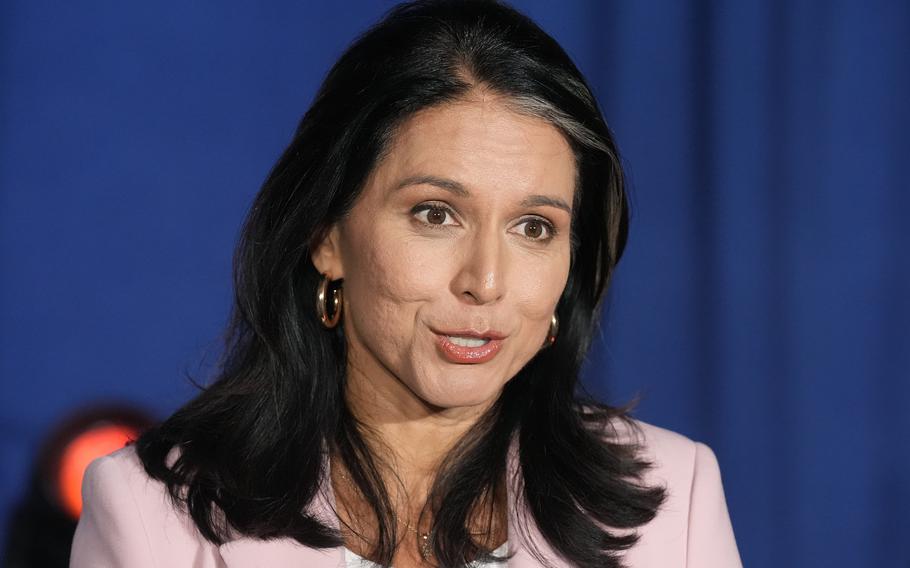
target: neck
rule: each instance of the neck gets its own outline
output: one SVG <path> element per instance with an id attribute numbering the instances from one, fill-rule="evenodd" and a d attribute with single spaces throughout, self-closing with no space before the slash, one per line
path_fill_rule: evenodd
<path id="1" fill-rule="evenodd" d="M 351 412 L 365 427 L 365 438 L 375 455 L 383 456 L 411 495 L 424 495 L 443 459 L 454 446 L 477 422 L 492 402 L 479 406 L 451 408 L 442 408 L 431 405 L 424 401 L 386 369 L 366 368 L 354 357 L 348 357 L 346 399 Z"/>
<path id="2" fill-rule="evenodd" d="M 463 435 L 475 425 L 492 403 L 477 407 L 447 408 L 434 407 L 422 400 L 393 375 L 385 370 L 371 369 L 368 374 L 355 358 L 349 355 L 345 394 L 348 407 L 358 422 L 364 425 L 364 437 L 373 455 L 382 457 L 379 463 L 392 505 L 402 522 L 400 529 L 413 545 L 401 549 L 416 551 L 422 537 L 430 525 L 425 522 L 416 525 L 441 462 Z M 366 519 L 375 519 L 371 508 L 353 487 L 342 464 L 333 459 L 332 481 L 343 524 L 353 526 L 361 536 L 346 538 L 348 547 L 364 556 L 370 549 L 368 543 L 376 542 L 375 528 Z M 469 520 L 469 525 L 487 546 L 494 549 L 505 541 L 507 528 L 504 486 L 500 486 L 501 493 L 493 497 L 493 519 L 482 517 Z M 397 557 L 397 565 L 410 563 Z"/>

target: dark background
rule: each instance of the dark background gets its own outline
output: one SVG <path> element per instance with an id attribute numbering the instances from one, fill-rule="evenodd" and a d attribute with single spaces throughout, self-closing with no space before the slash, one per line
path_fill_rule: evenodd
<path id="1" fill-rule="evenodd" d="M 592 350 L 587 381 L 614 404 L 643 392 L 637 417 L 708 443 L 718 454 L 737 540 L 746 566 L 910 566 L 910 442 L 910 184 L 906 180 L 910 146 L 910 2 L 643 2 L 639 1 L 515 2 L 561 42 L 590 80 L 625 156 L 633 199 L 632 234 L 614 286 L 603 336 Z M 132 402 L 163 418 L 194 392 L 182 374 L 204 376 L 214 358 L 230 301 L 230 255 L 244 214 L 265 175 L 289 139 L 326 71 L 352 38 L 393 4 L 386 1 L 308 2 L 60 2 L 9 0 L 0 4 L 0 412 L 0 535 L 6 534 L 6 514 L 22 493 L 36 448 L 61 416 L 94 401 Z"/>

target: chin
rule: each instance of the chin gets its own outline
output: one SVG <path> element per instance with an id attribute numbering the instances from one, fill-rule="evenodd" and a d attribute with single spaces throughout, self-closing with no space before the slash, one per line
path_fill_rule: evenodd
<path id="1" fill-rule="evenodd" d="M 489 404 L 496 400 L 505 384 L 500 381 L 494 386 L 491 382 L 472 380 L 467 382 L 454 384 L 451 378 L 444 382 L 434 380 L 415 389 L 415 393 L 426 403 L 440 409 L 447 409 L 467 407 L 472 407 Z"/>

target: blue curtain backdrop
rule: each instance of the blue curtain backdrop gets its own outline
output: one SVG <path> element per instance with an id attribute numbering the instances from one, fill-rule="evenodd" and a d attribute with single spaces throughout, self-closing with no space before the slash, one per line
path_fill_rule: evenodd
<path id="1" fill-rule="evenodd" d="M 709 443 L 719 457 L 733 523 L 746 566 L 910 566 L 910 337 L 910 186 L 906 179 L 910 150 L 910 3 L 902 1 L 844 2 L 547 2 L 515 2 L 561 42 L 592 82 L 624 154 L 633 193 L 632 235 L 612 292 L 604 332 L 592 352 L 586 376 L 592 389 L 619 403 L 641 391 L 640 418 Z M 163 417 L 192 394 L 182 372 L 197 372 L 203 355 L 214 352 L 230 300 L 230 253 L 244 213 L 270 166 L 282 150 L 327 69 L 349 41 L 392 4 L 388 2 L 57 2 L 13 0 L 0 4 L 0 229 L 2 237 L 0 396 L 0 534 L 6 534 L 6 514 L 22 490 L 36 447 L 61 415 L 96 400 L 132 401 Z"/>

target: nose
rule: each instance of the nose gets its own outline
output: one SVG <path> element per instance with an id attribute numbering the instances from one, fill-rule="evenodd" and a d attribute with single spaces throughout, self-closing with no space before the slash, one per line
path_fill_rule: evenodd
<path id="1" fill-rule="evenodd" d="M 485 304 L 494 302 L 500 299 L 504 293 L 505 259 L 504 245 L 494 230 L 487 230 L 463 241 L 463 247 L 458 254 L 459 267 L 452 284 L 454 293 L 465 302 L 473 304 Z"/>

